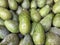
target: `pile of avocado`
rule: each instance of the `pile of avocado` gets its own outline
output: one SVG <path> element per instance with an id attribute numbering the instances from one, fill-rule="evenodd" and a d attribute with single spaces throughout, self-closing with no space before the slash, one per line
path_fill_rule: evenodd
<path id="1" fill-rule="evenodd" d="M 60 0 L 0 0 L 0 45 L 60 45 Z"/>

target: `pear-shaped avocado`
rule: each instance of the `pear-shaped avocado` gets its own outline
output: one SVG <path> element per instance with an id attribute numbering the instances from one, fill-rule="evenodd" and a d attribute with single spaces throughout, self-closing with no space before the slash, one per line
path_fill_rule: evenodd
<path id="1" fill-rule="evenodd" d="M 27 10 L 23 10 L 19 16 L 19 29 L 22 35 L 23 34 L 24 35 L 30 32 L 31 25 L 30 22 L 30 18 L 29 14 Z"/>
<path id="2" fill-rule="evenodd" d="M 49 14 L 40 21 L 40 22 L 43 26 L 46 32 L 47 31 L 51 28 L 52 21 L 54 14 L 51 13 Z"/>
<path id="3" fill-rule="evenodd" d="M 41 16 L 37 10 L 32 8 L 31 11 L 31 17 L 32 21 L 37 22 L 39 22 L 41 20 Z"/>
<path id="4" fill-rule="evenodd" d="M 9 10 L 5 8 L 0 7 L 0 16 L 3 20 L 7 20 L 11 18 L 12 16 Z"/>
<path id="5" fill-rule="evenodd" d="M 56 14 L 53 20 L 53 26 L 58 27 L 60 27 L 60 14 Z"/>
<path id="6" fill-rule="evenodd" d="M 18 33 L 19 31 L 18 27 L 18 23 L 16 21 L 10 20 L 6 20 L 4 23 L 6 27 L 10 32 L 14 33 Z"/>
<path id="7" fill-rule="evenodd" d="M 18 6 L 17 2 L 15 1 L 17 0 L 8 0 L 8 4 L 10 9 L 13 10 L 17 10 Z"/>
<path id="8" fill-rule="evenodd" d="M 42 17 L 44 17 L 49 13 L 51 9 L 49 5 L 46 5 L 42 8 L 41 8 L 39 12 Z"/>
<path id="9" fill-rule="evenodd" d="M 60 45 L 60 37 L 57 35 L 51 32 L 48 32 L 46 35 L 46 41 L 45 45 Z"/>
<path id="10" fill-rule="evenodd" d="M 19 43 L 19 39 L 17 35 L 15 34 L 10 34 L 8 35 L 1 41 L 1 45 L 18 45 Z"/>
<path id="11" fill-rule="evenodd" d="M 32 37 L 35 45 L 43 45 L 45 40 L 45 35 L 44 30 L 41 24 L 39 23 L 37 23 L 37 25 L 35 27 Z"/>

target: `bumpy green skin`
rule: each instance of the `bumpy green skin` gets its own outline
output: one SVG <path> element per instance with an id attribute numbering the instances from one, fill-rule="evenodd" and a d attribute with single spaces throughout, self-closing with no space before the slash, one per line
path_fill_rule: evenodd
<path id="1" fill-rule="evenodd" d="M 40 22 L 43 26 L 46 32 L 47 31 L 51 28 L 52 21 L 54 14 L 51 13 L 49 14 L 40 21 Z"/>
<path id="2" fill-rule="evenodd" d="M 4 8 L 0 7 L 0 16 L 3 20 L 7 20 L 11 18 L 12 15 L 10 14 L 12 13 L 8 12 L 10 11 Z"/>
<path id="3" fill-rule="evenodd" d="M 46 41 L 45 45 L 60 45 L 60 37 L 59 36 L 54 34 L 55 33 L 48 32 L 50 33 L 47 33 L 46 37 Z"/>
<path id="4" fill-rule="evenodd" d="M 18 6 L 16 0 L 8 0 L 9 8 L 13 10 L 17 10 Z"/>
<path id="5" fill-rule="evenodd" d="M 30 35 L 26 34 L 28 35 L 25 35 L 24 39 L 21 40 L 19 45 L 33 45 L 32 39 L 31 39 Z"/>
<path id="6" fill-rule="evenodd" d="M 45 6 L 46 2 L 46 0 L 37 0 L 37 4 L 39 8 L 43 8 L 41 7 Z"/>
<path id="7" fill-rule="evenodd" d="M 5 27 L 1 26 L 0 27 L 0 39 L 4 39 L 9 33 L 9 32 Z"/>
<path id="8" fill-rule="evenodd" d="M 17 15 L 19 15 L 22 11 L 23 10 L 22 7 L 18 6 L 17 12 L 16 10 Z"/>
<path id="9" fill-rule="evenodd" d="M 8 7 L 8 1 L 6 0 L 0 0 L 0 6 L 2 7 L 6 7 L 4 8 Z"/>
<path id="10" fill-rule="evenodd" d="M 46 3 L 47 4 L 51 6 L 52 5 L 54 0 L 47 0 Z"/>
<path id="11" fill-rule="evenodd" d="M 53 12 L 56 13 L 60 13 L 60 1 L 59 1 L 55 3 L 53 7 Z"/>
<path id="12" fill-rule="evenodd" d="M 20 3 L 24 0 L 15 0 L 19 3 Z"/>
<path id="13" fill-rule="evenodd" d="M 0 17 L 0 25 L 3 26 L 4 26 L 4 22 Z"/>
<path id="14" fill-rule="evenodd" d="M 29 0 L 24 0 L 22 4 L 22 7 L 26 9 L 29 9 L 30 5 L 30 4 Z"/>
<path id="15" fill-rule="evenodd" d="M 53 26 L 60 27 L 60 14 L 56 14 L 53 20 Z"/>
<path id="16" fill-rule="evenodd" d="M 34 32 L 35 28 L 37 24 L 38 23 L 34 22 L 32 23 L 32 27 L 30 35 L 32 36 Z"/>
<path id="17" fill-rule="evenodd" d="M 31 8 L 37 8 L 37 5 L 36 0 L 32 0 L 31 3 Z"/>
<path id="18" fill-rule="evenodd" d="M 10 20 L 6 20 L 4 23 L 6 27 L 10 32 L 14 33 L 18 33 L 19 31 L 18 27 L 18 23 L 16 21 Z"/>
<path id="19" fill-rule="evenodd" d="M 19 43 L 19 39 L 17 35 L 15 34 L 10 34 L 8 35 L 1 41 L 1 45 L 18 45 Z"/>
<path id="20" fill-rule="evenodd" d="M 49 5 L 44 6 L 41 10 L 40 8 L 39 14 L 40 13 L 42 17 L 44 17 L 49 13 L 51 9 Z"/>
<path id="21" fill-rule="evenodd" d="M 30 21 L 30 17 L 27 11 L 24 10 L 24 12 L 23 10 L 19 16 L 19 28 L 20 32 L 24 35 L 30 32 L 30 28 L 31 26 Z"/>
<path id="22" fill-rule="evenodd" d="M 16 21 L 17 23 L 18 21 L 18 16 L 14 11 L 10 10 L 10 11 L 12 15 L 12 20 Z"/>
<path id="23" fill-rule="evenodd" d="M 59 1 L 60 1 L 60 0 L 54 0 L 55 3 Z"/>
<path id="24" fill-rule="evenodd" d="M 39 22 L 41 18 L 41 16 L 37 10 L 32 8 L 31 11 L 31 17 L 32 21 L 37 22 Z"/>
<path id="25" fill-rule="evenodd" d="M 55 34 L 60 35 L 60 28 L 55 27 L 51 27 L 50 32 L 53 32 Z"/>
<path id="26" fill-rule="evenodd" d="M 41 24 L 39 23 L 38 23 L 35 28 L 32 36 L 33 40 L 35 45 L 43 45 L 45 40 L 45 37 L 44 30 Z"/>

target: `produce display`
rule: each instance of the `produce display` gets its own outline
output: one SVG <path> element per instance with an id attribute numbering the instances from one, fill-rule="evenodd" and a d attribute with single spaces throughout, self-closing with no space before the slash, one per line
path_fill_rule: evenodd
<path id="1" fill-rule="evenodd" d="M 0 0 L 0 45 L 60 45 L 60 0 Z"/>

